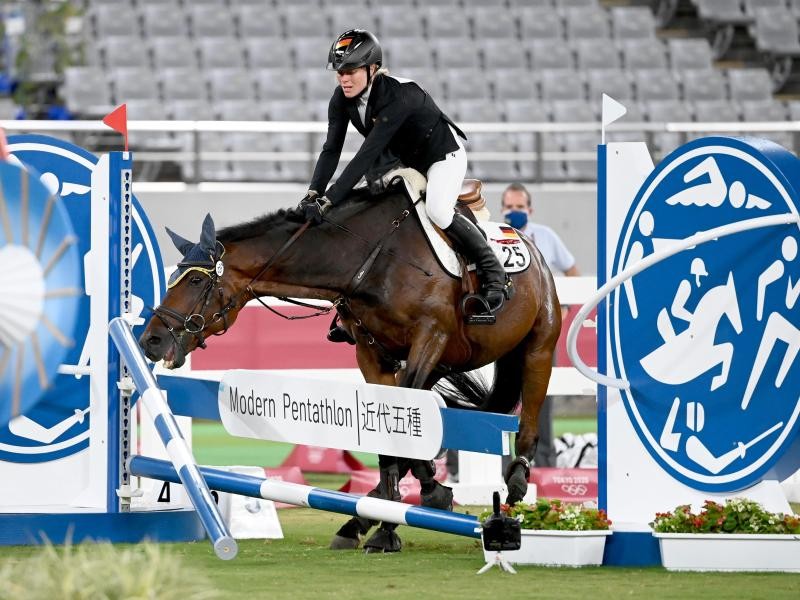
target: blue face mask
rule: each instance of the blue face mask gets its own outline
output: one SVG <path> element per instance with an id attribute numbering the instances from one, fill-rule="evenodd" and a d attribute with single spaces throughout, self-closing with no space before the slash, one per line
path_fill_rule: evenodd
<path id="1" fill-rule="evenodd" d="M 510 211 L 504 215 L 504 219 L 507 224 L 521 231 L 526 225 L 528 221 L 528 213 L 525 211 Z"/>

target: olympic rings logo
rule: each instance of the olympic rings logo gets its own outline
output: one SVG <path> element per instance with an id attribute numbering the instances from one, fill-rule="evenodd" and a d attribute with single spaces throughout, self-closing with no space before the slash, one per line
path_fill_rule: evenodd
<path id="1" fill-rule="evenodd" d="M 561 487 L 562 492 L 571 496 L 585 496 L 588 490 L 586 485 L 582 484 L 562 484 Z"/>

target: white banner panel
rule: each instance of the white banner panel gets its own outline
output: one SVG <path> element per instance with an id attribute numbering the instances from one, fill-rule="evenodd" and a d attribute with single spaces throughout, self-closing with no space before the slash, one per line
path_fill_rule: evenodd
<path id="1" fill-rule="evenodd" d="M 443 427 L 440 409 L 445 404 L 436 392 L 370 384 L 308 378 L 265 371 L 234 370 L 226 372 L 220 383 L 218 399 L 222 423 L 231 435 L 251 438 L 423 459 L 434 459 L 442 447 Z"/>

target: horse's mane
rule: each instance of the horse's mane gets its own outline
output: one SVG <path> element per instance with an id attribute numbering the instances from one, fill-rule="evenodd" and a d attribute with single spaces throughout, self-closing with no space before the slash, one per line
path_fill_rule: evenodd
<path id="1" fill-rule="evenodd" d="M 247 222 L 223 228 L 217 232 L 217 238 L 221 243 L 241 241 L 254 238 L 262 234 L 267 230 L 272 228 L 285 226 L 291 223 L 297 225 L 297 222 L 290 219 L 290 215 L 288 209 L 280 209 L 278 210 L 255 218 Z"/>
<path id="2" fill-rule="evenodd" d="M 301 216 L 290 209 L 279 209 L 279 210 L 257 217 L 247 222 L 223 228 L 217 231 L 217 238 L 221 243 L 234 242 L 251 239 L 263 235 L 265 231 L 278 228 L 290 230 L 296 229 L 304 222 Z M 368 191 L 356 188 L 341 205 L 337 206 L 333 215 L 340 211 L 342 216 L 346 218 L 354 213 L 379 204 L 379 200 L 390 194 L 397 193 L 398 189 L 392 189 L 375 196 L 370 195 Z"/>

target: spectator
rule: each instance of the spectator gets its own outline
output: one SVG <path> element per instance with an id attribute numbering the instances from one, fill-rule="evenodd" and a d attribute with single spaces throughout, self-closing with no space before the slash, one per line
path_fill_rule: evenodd
<path id="1" fill-rule="evenodd" d="M 564 275 L 569 276 L 578 276 L 579 272 L 573 256 L 556 232 L 547 226 L 533 222 L 529 219 L 534 213 L 530 194 L 524 185 L 517 183 L 511 183 L 502 194 L 502 209 L 505 221 L 528 236 L 536 245 L 554 276 Z M 540 467 L 556 467 L 556 455 L 553 440 L 552 415 L 552 396 L 547 396 L 543 404 L 539 417 L 539 439 L 533 465 Z M 569 310 L 567 306 L 562 306 L 562 317 L 566 317 Z"/>

